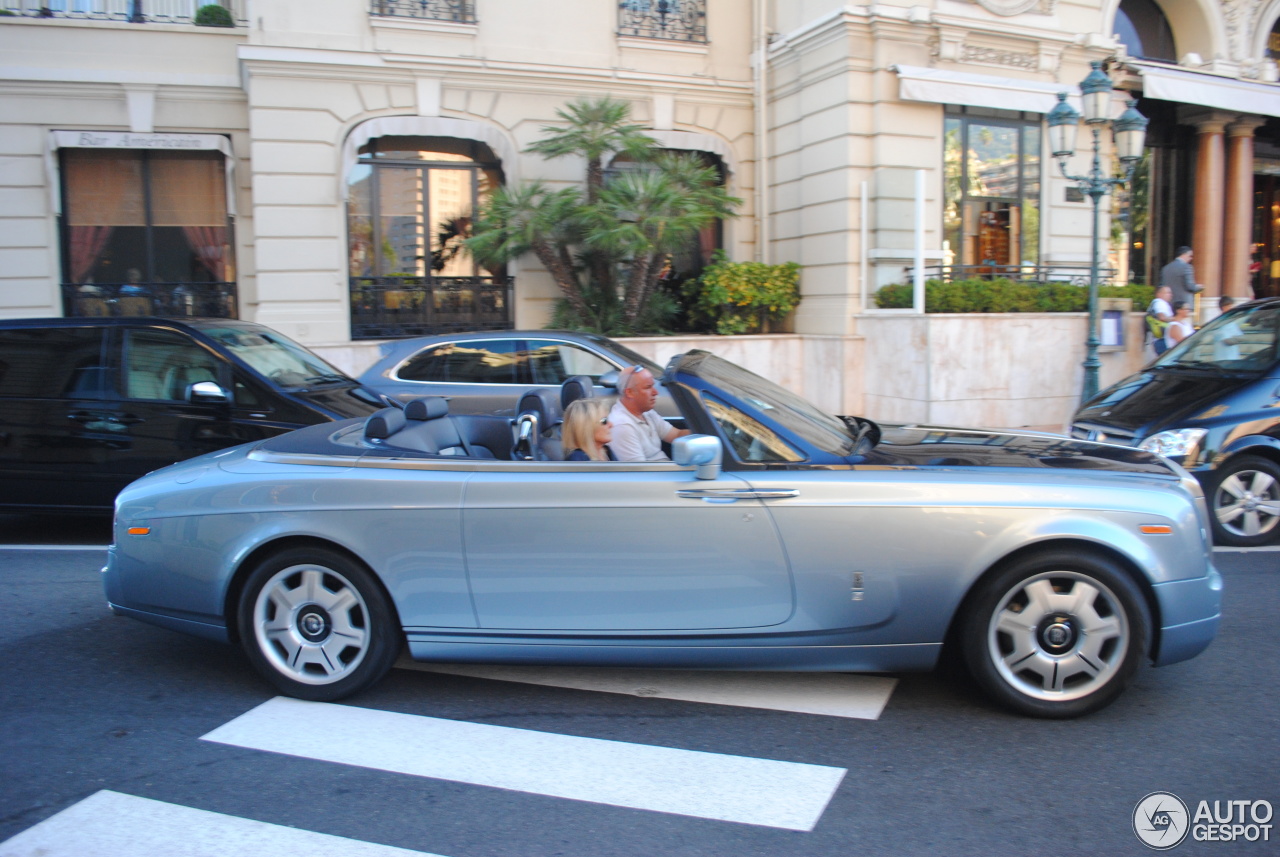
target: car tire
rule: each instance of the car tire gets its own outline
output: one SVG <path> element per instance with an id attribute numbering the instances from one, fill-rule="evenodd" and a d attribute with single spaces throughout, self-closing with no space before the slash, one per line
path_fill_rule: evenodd
<path id="1" fill-rule="evenodd" d="M 1072 718 L 1098 711 L 1116 699 L 1133 678 L 1146 653 L 1150 634 L 1150 620 L 1144 599 L 1128 574 L 1110 559 L 1086 553 L 1050 551 L 1019 558 L 982 579 L 967 602 L 959 640 L 970 673 L 991 699 L 1021 714 L 1046 718 Z"/>
<path id="2" fill-rule="evenodd" d="M 1280 466 L 1268 459 L 1254 455 L 1242 455 L 1224 463 L 1215 473 L 1208 495 L 1215 544 L 1248 547 L 1268 544 L 1280 537 Z"/>
<path id="3" fill-rule="evenodd" d="M 311 701 L 333 701 L 355 694 L 373 685 L 390 670 L 404 641 L 396 614 L 382 586 L 367 568 L 342 553 L 318 547 L 288 549 L 264 559 L 249 575 L 238 606 L 239 635 L 246 654 L 255 668 L 284 694 Z"/>

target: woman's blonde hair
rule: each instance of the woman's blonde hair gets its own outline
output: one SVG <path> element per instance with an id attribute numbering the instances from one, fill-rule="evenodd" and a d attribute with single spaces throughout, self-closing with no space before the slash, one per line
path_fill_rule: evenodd
<path id="1" fill-rule="evenodd" d="M 565 411 L 562 432 L 562 447 L 565 458 L 576 449 L 581 449 L 593 460 L 602 461 L 609 460 L 603 446 L 595 442 L 595 428 L 608 415 L 608 407 L 606 401 L 600 398 L 582 398 L 571 402 Z"/>

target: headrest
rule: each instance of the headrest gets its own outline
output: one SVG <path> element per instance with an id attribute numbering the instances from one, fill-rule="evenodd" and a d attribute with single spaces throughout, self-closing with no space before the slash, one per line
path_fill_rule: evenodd
<path id="1" fill-rule="evenodd" d="M 544 431 L 562 422 L 562 410 L 559 403 L 559 397 L 550 390 L 539 389 L 526 392 L 520 399 L 517 414 L 532 412 L 538 414 L 541 427 Z"/>
<path id="2" fill-rule="evenodd" d="M 592 398 L 595 394 L 594 384 L 591 378 L 585 375 L 577 375 L 569 378 L 561 385 L 560 402 L 561 407 L 565 409 L 575 400 L 583 398 Z"/>
<path id="3" fill-rule="evenodd" d="M 404 410 L 404 415 L 408 420 L 421 421 L 435 419 L 447 415 L 449 411 L 447 398 L 438 396 L 413 399 L 406 403 Z"/>
<path id="4" fill-rule="evenodd" d="M 366 422 L 364 434 L 366 438 L 377 439 L 385 439 L 391 436 L 404 427 L 406 422 L 404 412 L 397 408 L 389 407 L 378 411 L 368 417 Z"/>

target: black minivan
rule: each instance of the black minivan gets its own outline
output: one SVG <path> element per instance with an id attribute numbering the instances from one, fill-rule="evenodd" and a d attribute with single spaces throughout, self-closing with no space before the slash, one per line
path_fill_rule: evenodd
<path id="1" fill-rule="evenodd" d="M 311 424 L 368 415 L 388 403 L 299 344 L 266 327 L 234 319 L 86 318 L 18 319 L 0 321 L 0 510 L 88 512 L 111 509 L 116 494 L 132 480 L 165 465 L 240 443 L 265 438 Z"/>
<path id="2" fill-rule="evenodd" d="M 1266 545 L 1280 538 L 1280 327 L 1280 297 L 1244 303 L 1228 311 L 1136 373 L 1087 401 L 1073 417 L 1072 436 L 1139 447 L 1165 456 L 1183 465 L 1199 479 L 1209 503 L 1215 543 L 1240 546 Z"/>

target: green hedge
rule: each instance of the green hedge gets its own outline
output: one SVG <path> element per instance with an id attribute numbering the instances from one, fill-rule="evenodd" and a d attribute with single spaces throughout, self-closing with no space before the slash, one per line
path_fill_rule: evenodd
<path id="1" fill-rule="evenodd" d="M 712 326 L 717 334 L 728 335 L 761 332 L 766 319 L 779 320 L 795 309 L 800 300 L 799 281 L 800 265 L 794 262 L 772 265 L 755 262 L 731 262 L 718 250 L 713 261 L 703 272 L 699 278 L 688 285 L 687 292 L 693 298 L 695 314 Z"/>
<path id="2" fill-rule="evenodd" d="M 927 280 L 925 288 L 925 309 L 930 313 L 1085 312 L 1088 308 L 1088 287 L 1063 283 L 1049 283 L 1021 282 L 1000 278 L 950 281 Z M 1123 286 L 1099 286 L 1099 297 L 1130 298 L 1135 310 L 1144 310 L 1153 298 L 1154 290 L 1151 286 L 1132 284 Z M 876 306 L 880 308 L 910 308 L 913 304 L 913 286 L 909 284 L 890 284 L 881 288 L 875 295 Z"/>

